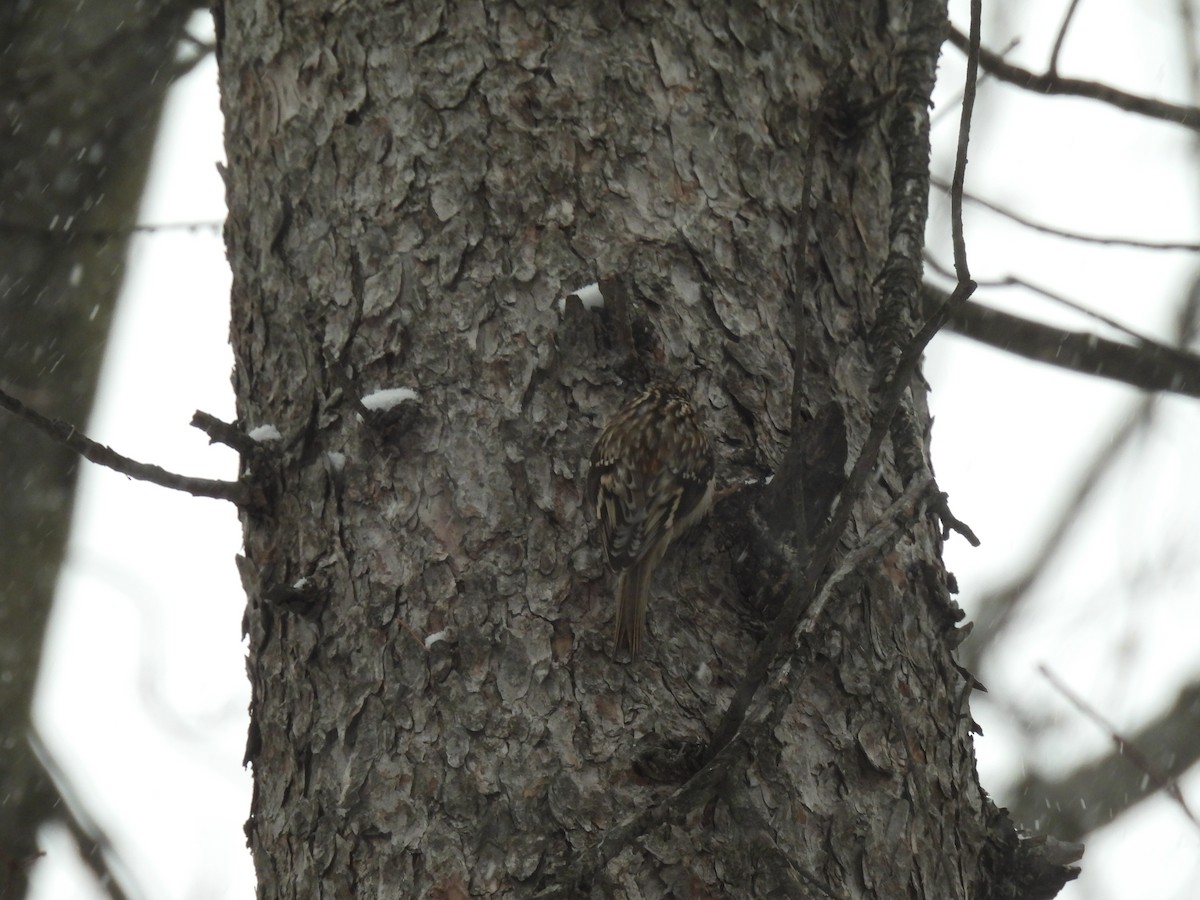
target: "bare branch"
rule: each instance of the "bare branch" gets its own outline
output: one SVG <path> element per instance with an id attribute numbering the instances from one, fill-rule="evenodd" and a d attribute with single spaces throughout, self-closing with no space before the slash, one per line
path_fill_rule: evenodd
<path id="1" fill-rule="evenodd" d="M 981 660 L 1018 614 L 1024 602 L 1058 555 L 1081 518 L 1080 512 L 1113 469 L 1114 464 L 1137 435 L 1141 434 L 1151 419 L 1154 408 L 1153 397 L 1147 396 L 1138 403 L 1136 409 L 1108 439 L 1095 442 L 1094 457 L 1085 465 L 1062 505 L 1053 524 L 1043 529 L 1038 552 L 1002 585 L 989 591 L 981 598 L 971 639 L 963 647 L 962 665 L 970 671 L 978 671 L 982 665 Z"/>
<path id="2" fill-rule="evenodd" d="M 1111 723 L 1081 697 L 1075 693 L 1043 664 L 1038 667 L 1040 672 L 1073 706 L 1107 733 L 1113 742 L 1116 754 L 1138 770 L 1141 776 L 1145 776 L 1156 789 L 1161 790 L 1174 801 L 1196 828 L 1200 831 L 1200 822 L 1189 807 L 1180 790 L 1175 777 L 1155 764 L 1139 745 L 1121 735 Z M 1192 706 L 1196 705 L 1193 697 Z"/>
<path id="3" fill-rule="evenodd" d="M 1188 362 L 1189 352 L 1175 346 L 1164 343 L 1132 328 L 1128 325 L 1069 298 L 1062 294 L 1018 276 L 1008 275 L 1001 278 L 979 282 L 980 286 L 992 288 L 1009 288 L 1018 287 L 1026 289 L 1073 311 L 1102 323 L 1146 346 L 1156 347 L 1166 353 L 1178 355 L 1184 362 Z M 927 255 L 926 260 L 934 270 L 949 277 L 953 277 L 949 271 L 932 257 Z"/>
<path id="4" fill-rule="evenodd" d="M 1148 391 L 1160 391 L 1200 398 L 1200 358 L 1162 345 L 1133 346 L 1102 338 L 1095 334 L 1056 328 L 993 309 L 977 303 L 962 303 L 951 314 L 946 327 L 953 332 L 1026 358 L 1084 374 L 1106 378 Z M 947 296 L 939 289 L 927 284 L 922 289 L 928 308 L 940 302 Z"/>
<path id="5" fill-rule="evenodd" d="M 1031 91 L 1049 95 L 1076 96 L 1096 100 L 1122 110 L 1186 127 L 1193 130 L 1200 130 L 1200 108 L 1180 105 L 1128 93 L 1099 82 L 1070 78 L 1064 78 L 1051 74 L 1037 74 L 1006 62 L 996 53 L 981 48 L 978 61 L 986 71 L 1000 80 Z M 951 25 L 948 39 L 965 54 L 969 45 L 969 39 Z"/>
<path id="6" fill-rule="evenodd" d="M 938 109 L 931 112 L 930 117 L 931 125 L 941 120 L 948 113 L 961 104 L 964 92 L 960 91 L 941 103 Z M 1014 38 L 998 53 L 1002 58 L 1008 56 L 1020 43 L 1020 38 Z M 976 81 L 977 85 L 985 83 L 990 76 L 987 72 Z"/>
<path id="7" fill-rule="evenodd" d="M 154 465 L 134 461 L 117 453 L 110 448 L 88 438 L 68 423 L 47 417 L 28 407 L 5 391 L 0 390 L 0 406 L 28 422 L 39 430 L 84 458 L 133 478 L 199 496 L 228 500 L 240 506 L 251 506 L 253 499 L 250 487 L 242 482 L 190 477 L 173 473 Z"/>
<path id="8" fill-rule="evenodd" d="M 979 59 L 981 6 L 982 0 L 971 0 L 971 15 L 969 48 L 967 54 L 967 70 L 964 89 L 955 165 L 951 188 L 952 219 L 951 218 L 955 273 L 960 285 L 970 281 L 970 273 L 967 261 L 962 212 L 963 194 L 971 121 L 976 93 Z"/>
<path id="9" fill-rule="evenodd" d="M 1200 242 L 1166 241 L 1156 241 L 1122 237 L 1089 235 L 1044 224 L 997 204 L 964 191 L 964 198 L 1035 231 L 1080 242 L 1111 246 L 1120 246 L 1143 249 L 1174 251 L 1200 252 Z M 933 186 L 948 193 L 951 188 L 949 184 L 935 177 L 931 177 L 930 181 Z"/>
<path id="10" fill-rule="evenodd" d="M 1057 304 L 1093 319 L 1131 338 L 1142 345 L 1154 348 L 1168 354 L 1174 354 L 1186 362 L 1189 356 L 1188 351 L 1163 342 L 1137 330 L 1116 319 L 1099 312 L 1058 292 L 1042 286 L 1019 276 L 1010 275 L 987 286 L 1000 288 L 1019 287 L 1035 293 Z"/>
<path id="11" fill-rule="evenodd" d="M 94 836 L 80 819 L 73 808 L 68 804 L 65 824 L 75 841 L 80 858 L 106 896 L 111 900 L 127 900 L 129 895 L 125 892 L 119 880 L 111 869 L 106 857 L 112 850 L 111 840 L 105 835 Z"/>
<path id="12" fill-rule="evenodd" d="M 58 796 L 62 822 L 75 840 L 80 859 L 93 876 L 98 886 L 110 900 L 126 900 L 129 896 L 122 884 L 123 880 L 133 882 L 132 874 L 122 862 L 108 833 L 90 814 L 72 780 L 37 732 L 33 730 L 29 736 L 30 745 L 46 771 Z M 7 893 L 0 892 L 0 897 L 8 897 Z"/>
<path id="13" fill-rule="evenodd" d="M 1068 840 L 1078 839 L 1104 825 L 1159 790 L 1159 786 L 1117 748 L 1107 755 L 1084 764 L 1059 778 L 1048 779 L 1035 773 L 1028 774 L 1006 791 L 1013 817 L 1025 825 L 1039 821 L 1040 827 Z M 1190 684 L 1181 689 L 1173 706 L 1139 729 L 1127 742 L 1144 749 L 1154 768 L 1172 782 L 1191 768 L 1200 758 L 1200 684 Z"/>

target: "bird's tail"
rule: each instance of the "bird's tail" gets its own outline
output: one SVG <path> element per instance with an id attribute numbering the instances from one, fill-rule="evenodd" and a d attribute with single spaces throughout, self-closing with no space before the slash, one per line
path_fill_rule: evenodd
<path id="1" fill-rule="evenodd" d="M 654 567 L 650 559 L 643 559 L 619 574 L 617 589 L 617 608 L 615 626 L 615 645 L 617 654 L 623 649 L 628 650 L 631 661 L 636 660 L 640 653 L 645 631 L 645 623 L 649 597 L 650 576 Z"/>

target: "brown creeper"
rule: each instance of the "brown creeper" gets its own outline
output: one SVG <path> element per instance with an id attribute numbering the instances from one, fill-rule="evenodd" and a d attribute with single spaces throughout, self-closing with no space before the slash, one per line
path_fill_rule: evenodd
<path id="1" fill-rule="evenodd" d="M 711 506 L 714 489 L 714 456 L 712 447 L 701 428 L 688 392 L 677 386 L 656 383 L 616 414 L 607 424 L 592 450 L 587 485 L 588 499 L 595 511 L 609 564 L 618 574 L 615 640 L 617 652 L 627 648 L 631 659 L 637 659 L 643 641 L 651 575 L 673 539 L 702 519 Z"/>

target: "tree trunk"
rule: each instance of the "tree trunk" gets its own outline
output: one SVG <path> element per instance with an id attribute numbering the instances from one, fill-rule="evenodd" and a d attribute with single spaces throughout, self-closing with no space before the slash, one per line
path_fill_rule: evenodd
<path id="1" fill-rule="evenodd" d="M 872 422 L 879 388 L 914 329 L 927 184 L 929 96 L 944 25 L 943 3 L 918 0 L 870 8 L 814 0 L 749 12 L 739 4 L 553 5 L 500 3 L 290 4 L 285 14 L 229 1 L 218 29 L 227 138 L 236 387 L 242 424 L 278 426 L 277 454 L 248 464 L 269 489 L 270 507 L 245 521 L 255 800 L 248 828 L 263 897 L 522 896 L 580 891 L 596 896 L 1018 897 L 1055 893 L 1020 882 L 1017 836 L 977 785 L 967 704 L 972 684 L 951 658 L 961 614 L 948 596 L 936 521 L 913 514 L 898 541 L 844 583 L 819 626 L 790 654 L 791 688 L 736 767 L 695 805 L 670 796 L 693 769 L 663 750 L 701 746 L 713 733 L 773 612 L 769 579 L 739 564 L 775 542 L 757 524 L 779 499 L 762 481 L 782 466 L 794 436 L 812 464 L 799 478 L 811 531 L 824 517 Z M 591 540 L 583 490 L 588 452 L 604 420 L 651 377 L 689 386 L 717 449 L 719 486 L 756 482 L 718 501 L 714 517 L 669 552 L 652 587 L 647 646 L 633 665 L 612 657 L 613 581 Z M 928 418 L 918 383 L 841 545 L 848 551 L 928 464 Z M 814 276 L 804 298 L 803 434 L 791 435 L 794 259 L 811 239 Z M 675 805 L 660 825 L 626 843 L 599 843 L 634 812 L 662 802 Z M 816 138 L 811 238 L 798 228 L 806 150 Z M 607 274 L 602 312 L 559 299 Z M 364 409 L 362 397 L 393 387 L 416 393 L 388 410 Z M 835 99 L 820 123 L 811 114 L 821 95 Z"/>

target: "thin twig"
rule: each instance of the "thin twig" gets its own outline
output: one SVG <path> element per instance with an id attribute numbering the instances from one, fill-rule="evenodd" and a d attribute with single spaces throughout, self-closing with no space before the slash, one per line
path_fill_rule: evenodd
<path id="1" fill-rule="evenodd" d="M 1026 289 L 1055 303 L 1103 324 L 1131 338 L 1144 346 L 1153 348 L 1166 355 L 1173 355 L 1186 365 L 1200 363 L 1200 358 L 1185 350 L 1146 335 L 1119 321 L 1055 291 L 1018 276 L 1007 275 L 996 279 L 981 279 L 976 283 L 981 287 L 1003 289 L 1017 287 Z M 925 259 L 931 269 L 949 278 L 954 276 L 949 270 L 927 253 Z"/>
<path id="2" fill-rule="evenodd" d="M 963 227 L 962 205 L 970 130 L 976 90 L 979 62 L 981 7 L 982 0 L 971 0 L 970 40 L 967 55 L 967 70 L 964 88 L 955 164 L 951 189 L 952 214 L 951 218 L 955 273 L 960 284 L 970 282 L 970 276 Z"/>
<path id="3" fill-rule="evenodd" d="M 1123 737 L 1097 710 L 1076 694 L 1043 663 L 1038 668 L 1044 678 L 1084 715 L 1109 734 L 1119 755 L 1125 757 L 1173 800 L 1196 827 L 1200 830 L 1200 821 L 1190 809 L 1179 788 L 1177 781 L 1157 767 L 1137 745 Z"/>
<path id="4" fill-rule="evenodd" d="M 1200 242 L 1168 241 L 1157 241 L 1111 236 L 1088 235 L 1041 223 L 986 199 L 964 192 L 965 199 L 992 211 L 1034 231 L 1080 242 L 1111 246 L 1121 246 L 1142 249 L 1177 251 L 1200 252 Z M 949 192 L 951 187 L 947 182 L 932 176 L 929 183 L 941 190 Z"/>
<path id="5" fill-rule="evenodd" d="M 1007 288 L 1018 287 L 1032 292 L 1064 307 L 1101 323 L 1131 338 L 1144 348 L 1153 351 L 1157 357 L 1167 360 L 1175 359 L 1185 371 L 1200 364 L 1200 357 L 1182 347 L 1169 344 L 1138 331 L 1120 321 L 1101 313 L 1050 289 L 1018 276 L 1009 275 L 999 279 L 977 282 L 981 286 L 992 288 Z M 931 268 L 949 276 L 945 269 L 930 258 Z"/>
<path id="6" fill-rule="evenodd" d="M 248 485 L 242 482 L 197 478 L 173 473 L 154 465 L 138 462 L 118 454 L 110 448 L 88 438 L 68 423 L 47 417 L 28 407 L 5 391 L 0 390 L 0 406 L 28 422 L 36 428 L 84 458 L 133 478 L 199 496 L 228 500 L 240 506 L 252 505 L 252 493 Z"/>
<path id="7" fill-rule="evenodd" d="M 910 521 L 913 508 L 927 495 L 934 482 L 931 475 L 926 474 L 913 480 L 901 495 L 884 512 L 868 532 L 844 558 L 825 581 L 812 604 L 805 610 L 803 618 L 797 627 L 797 635 L 809 634 L 814 630 L 827 603 L 840 583 L 855 572 L 860 572 L 869 560 L 881 554 L 897 537 L 902 525 Z"/>
<path id="8" fill-rule="evenodd" d="M 818 592 L 820 579 L 849 522 L 851 512 L 865 488 L 905 391 L 909 389 L 925 347 L 946 321 L 953 309 L 967 298 L 974 289 L 972 281 L 957 287 L 953 295 L 933 313 L 907 347 L 884 391 L 880 406 L 854 466 L 836 501 L 830 517 L 813 543 L 814 549 L 803 576 L 793 588 L 768 633 L 759 644 L 710 744 L 710 754 L 719 752 L 737 733 L 753 698 L 782 651 L 791 644 L 791 637 L 805 609 Z"/>
<path id="9" fill-rule="evenodd" d="M 125 227 L 109 228 L 80 227 L 69 221 L 62 224 L 40 225 L 9 221 L 0 219 L 0 233 L 21 236 L 31 236 L 60 241 L 84 239 L 100 242 L 125 239 L 133 235 L 178 232 L 196 233 L 203 231 L 218 235 L 225 224 L 221 221 L 151 223 L 137 224 Z"/>
<path id="10" fill-rule="evenodd" d="M 1052 301 L 1063 307 L 1091 318 L 1131 338 L 1141 344 L 1169 354 L 1174 354 L 1185 360 L 1190 356 L 1188 352 L 1172 346 L 1138 331 L 1116 319 L 1090 308 L 1083 304 L 1073 300 L 1058 292 L 1037 284 L 1020 276 L 1010 275 L 987 286 L 1001 288 L 1018 287 L 1023 288 Z"/>
<path id="11" fill-rule="evenodd" d="M 964 92 L 960 91 L 940 104 L 940 108 L 930 114 L 930 125 L 937 123 L 948 113 L 961 104 Z M 1014 37 L 1009 42 L 999 53 L 1002 58 L 1007 56 L 1020 45 L 1020 38 Z M 985 83 L 991 75 L 985 72 L 977 81 L 977 85 Z"/>
<path id="12" fill-rule="evenodd" d="M 1099 82 L 1034 73 L 1007 62 L 996 53 L 981 48 L 979 56 L 980 65 L 988 72 L 1000 80 L 1032 91 L 1049 95 L 1077 96 L 1096 100 L 1125 111 L 1183 126 L 1193 130 L 1200 130 L 1200 108 L 1180 105 L 1128 93 Z M 969 39 L 951 25 L 949 32 L 949 40 L 964 53 L 969 46 Z"/>
<path id="13" fill-rule="evenodd" d="M 1061 50 L 1064 43 L 1069 26 L 1079 4 L 1080 0 L 1072 0 L 1062 23 L 1054 44 L 1048 69 L 1050 77 L 1058 77 L 1058 62 Z"/>

